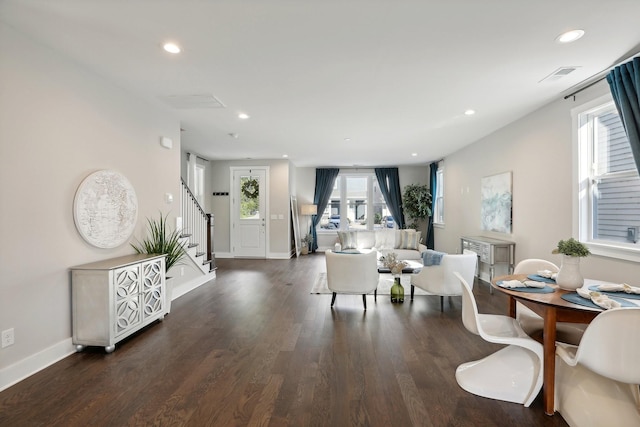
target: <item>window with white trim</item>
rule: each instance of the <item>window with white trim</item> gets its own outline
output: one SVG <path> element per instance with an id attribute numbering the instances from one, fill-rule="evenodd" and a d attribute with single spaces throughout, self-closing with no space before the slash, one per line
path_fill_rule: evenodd
<path id="1" fill-rule="evenodd" d="M 444 225 L 444 172 L 443 168 L 439 166 L 436 172 L 436 192 L 433 196 L 434 203 L 433 212 L 433 223 L 439 225 Z"/>
<path id="2" fill-rule="evenodd" d="M 330 199 L 317 227 L 317 232 L 341 230 L 369 230 L 385 228 L 398 228 L 385 202 L 374 173 L 339 173 L 336 178 Z"/>
<path id="3" fill-rule="evenodd" d="M 577 126 L 578 184 L 578 229 L 579 239 L 588 244 L 593 253 L 618 258 L 635 260 L 640 258 L 640 180 L 628 140 L 616 108 L 610 96 L 606 96 L 573 111 Z"/>

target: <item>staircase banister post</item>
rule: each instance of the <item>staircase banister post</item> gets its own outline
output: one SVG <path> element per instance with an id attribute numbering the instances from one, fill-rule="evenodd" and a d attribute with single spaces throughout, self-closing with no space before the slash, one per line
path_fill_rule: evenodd
<path id="1" fill-rule="evenodd" d="M 211 255 L 213 250 L 212 245 L 212 230 L 211 232 L 212 224 L 212 214 L 210 213 L 206 213 L 207 221 L 207 261 L 209 261 L 212 259 L 212 255 Z"/>

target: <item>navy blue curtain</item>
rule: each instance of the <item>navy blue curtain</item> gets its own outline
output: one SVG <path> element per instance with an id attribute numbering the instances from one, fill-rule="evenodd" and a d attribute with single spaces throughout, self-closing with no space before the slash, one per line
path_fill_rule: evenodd
<path id="1" fill-rule="evenodd" d="M 384 199 L 399 229 L 404 229 L 405 223 L 402 205 L 402 199 L 399 179 L 398 168 L 375 168 L 375 173 Z"/>
<path id="2" fill-rule="evenodd" d="M 317 215 L 312 215 L 311 229 L 310 232 L 313 239 L 312 248 L 312 252 L 314 252 L 318 249 L 316 227 L 320 221 L 323 213 L 327 205 L 333 189 L 335 180 L 340 170 L 336 168 L 322 168 L 320 169 L 316 169 L 316 175 L 314 199 L 314 203 L 317 207 Z"/>
<path id="3" fill-rule="evenodd" d="M 640 57 L 636 57 L 631 61 L 614 68 L 606 77 L 619 114 L 627 135 L 635 161 L 637 170 L 640 172 Z"/>
<path id="4" fill-rule="evenodd" d="M 430 190 L 432 197 L 432 209 L 431 207 L 432 214 L 429 218 L 428 223 L 427 238 L 427 242 L 426 246 L 430 249 L 434 249 L 434 235 L 433 218 L 435 214 L 436 191 L 437 189 L 437 174 L 438 166 L 437 162 L 430 163 Z"/>

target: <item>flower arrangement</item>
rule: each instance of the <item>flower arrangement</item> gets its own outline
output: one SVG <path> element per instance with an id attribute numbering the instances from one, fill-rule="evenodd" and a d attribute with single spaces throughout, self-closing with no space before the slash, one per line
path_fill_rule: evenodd
<path id="1" fill-rule="evenodd" d="M 585 257 L 591 254 L 590 253 L 589 249 L 582 243 L 578 241 L 573 238 L 566 240 L 560 240 L 557 247 L 551 252 L 554 254 L 563 254 L 568 256 L 579 257 Z"/>
<path id="2" fill-rule="evenodd" d="M 405 261 L 401 261 L 397 259 L 397 255 L 394 251 L 384 256 L 380 257 L 379 261 L 382 262 L 383 266 L 389 269 L 393 275 L 400 275 L 403 269 L 409 265 Z"/>

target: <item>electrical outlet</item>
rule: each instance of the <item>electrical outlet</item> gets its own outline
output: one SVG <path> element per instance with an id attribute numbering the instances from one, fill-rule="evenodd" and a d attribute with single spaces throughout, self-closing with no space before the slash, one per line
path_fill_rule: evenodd
<path id="1" fill-rule="evenodd" d="M 4 348 L 10 346 L 14 344 L 14 330 L 15 329 L 12 328 L 2 331 L 1 336 L 1 347 Z"/>

